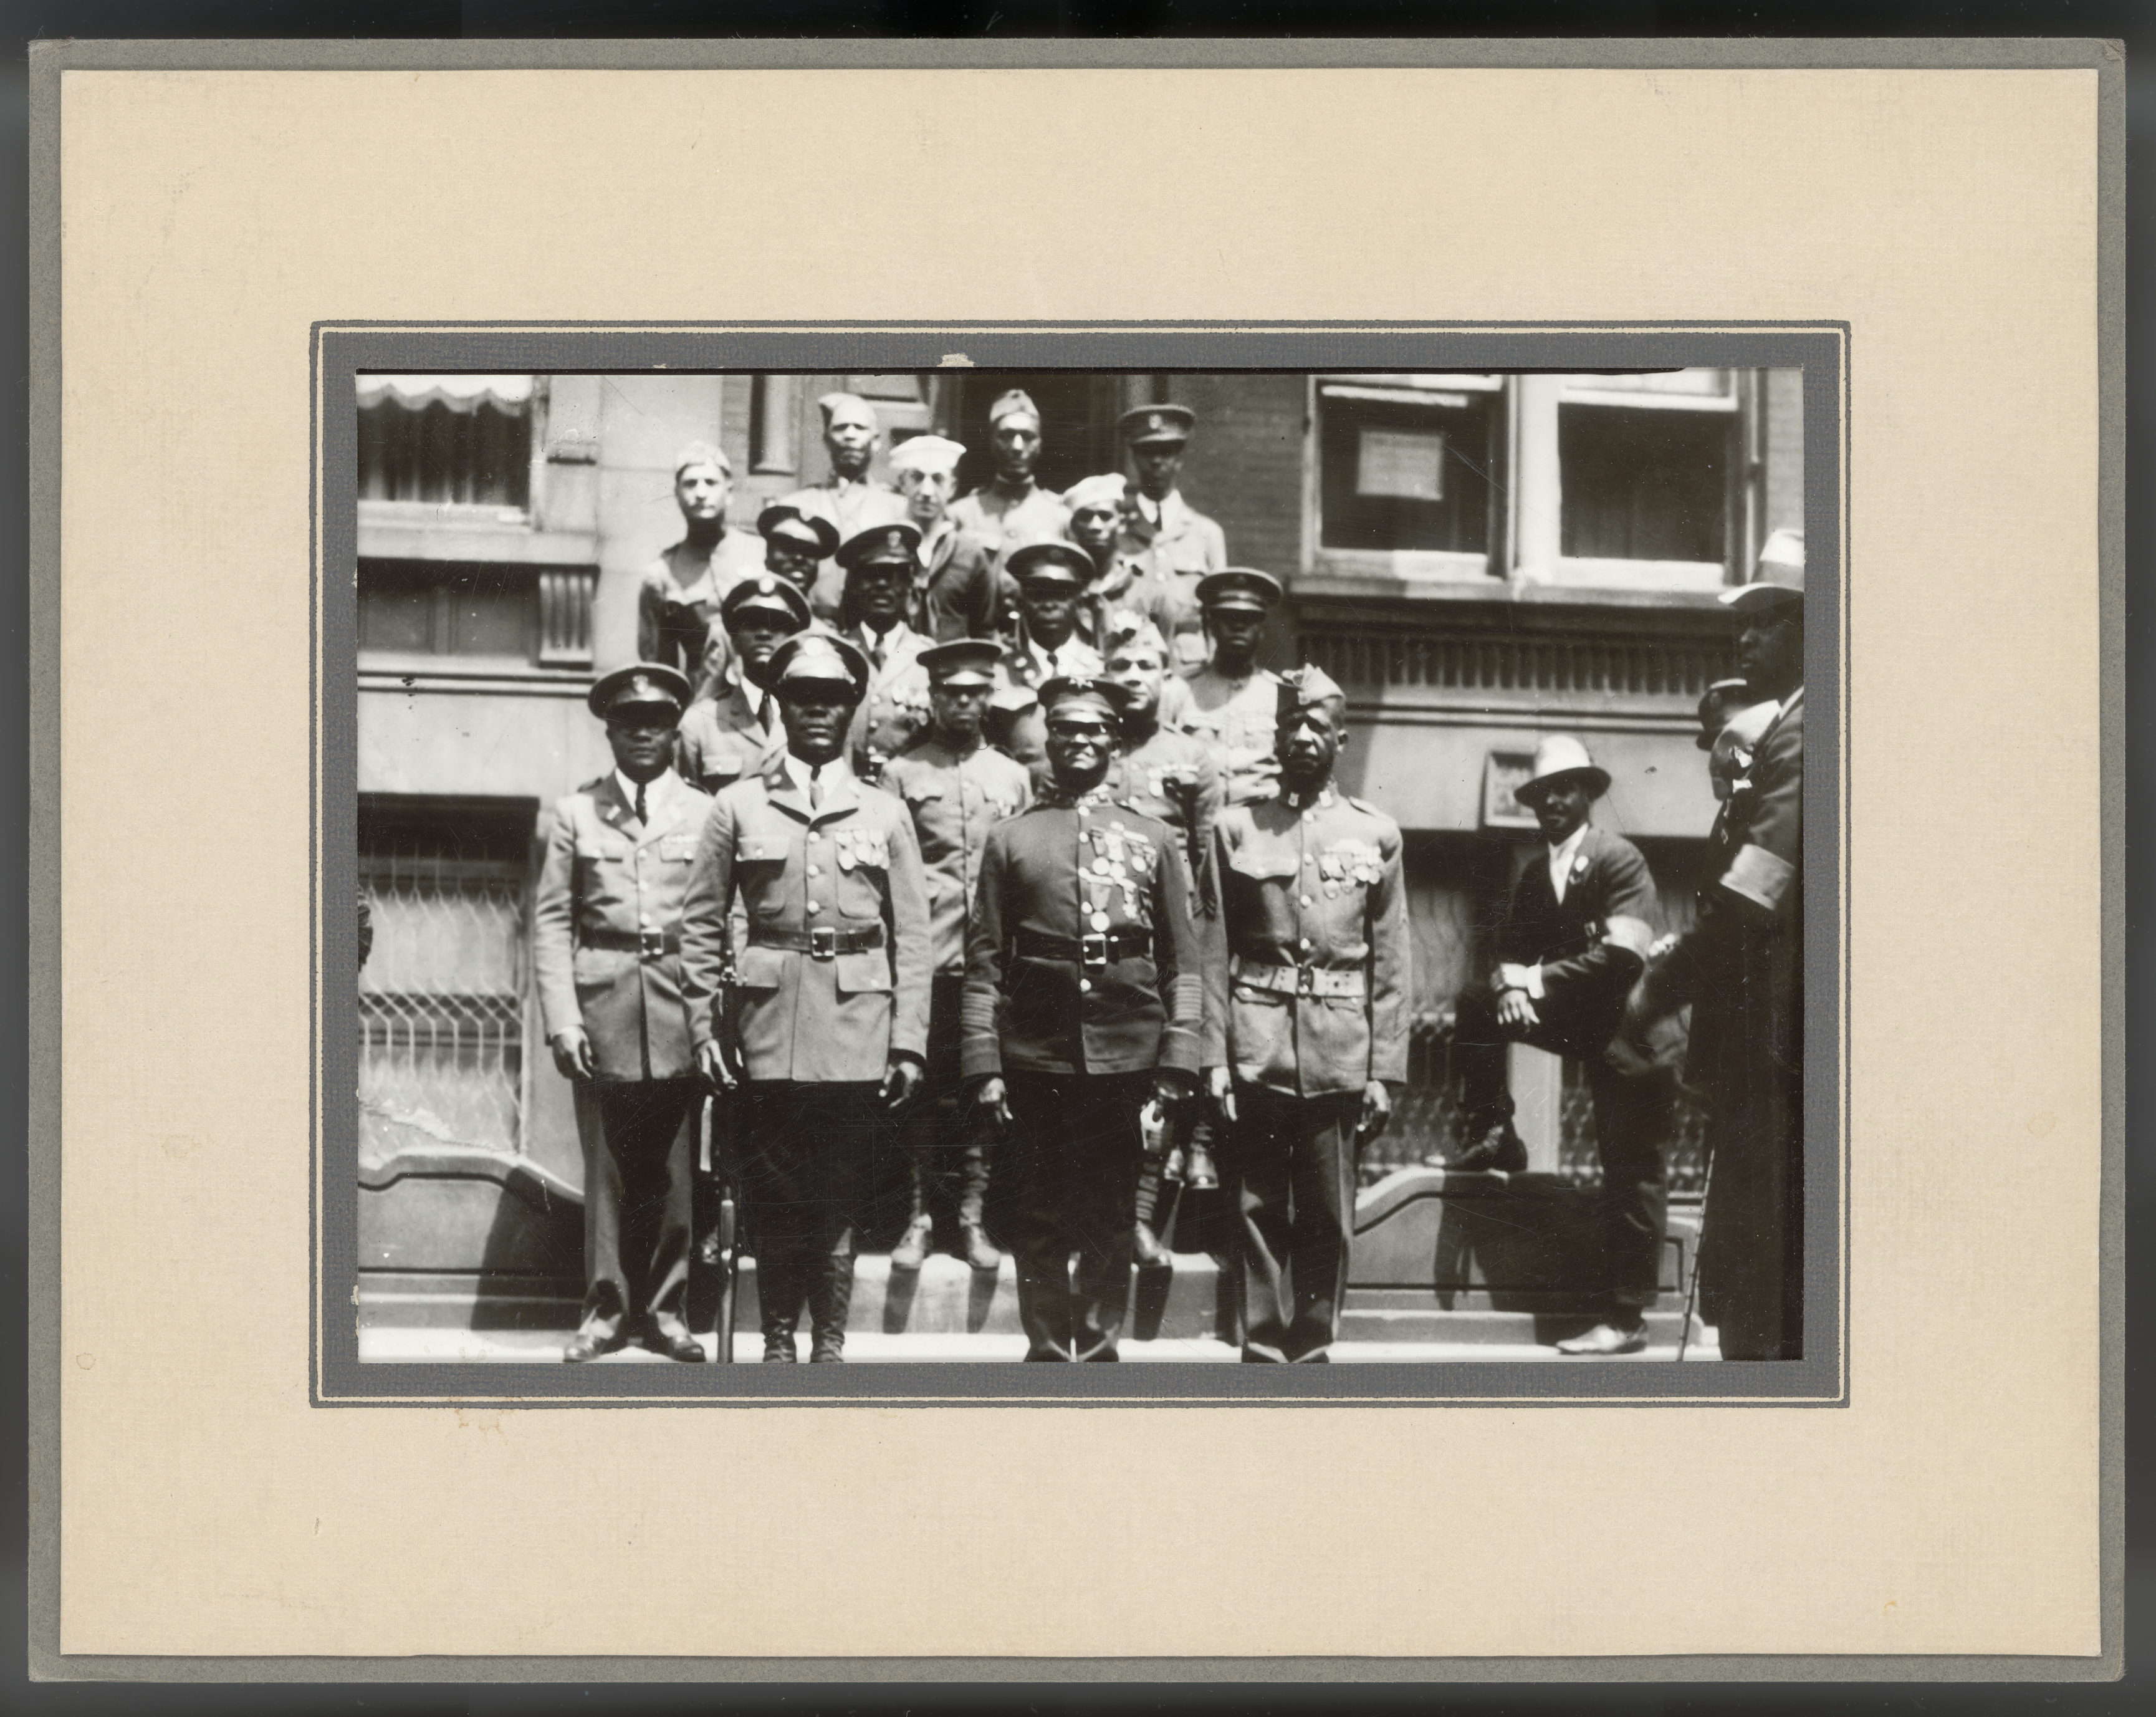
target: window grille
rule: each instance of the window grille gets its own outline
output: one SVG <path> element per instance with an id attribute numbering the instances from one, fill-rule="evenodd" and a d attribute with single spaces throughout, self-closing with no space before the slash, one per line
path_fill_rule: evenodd
<path id="1" fill-rule="evenodd" d="M 453 830 L 430 841 L 404 839 L 391 851 L 362 853 L 359 876 L 372 902 L 375 943 L 360 984 L 360 1096 L 362 1160 L 379 1160 L 418 1142 L 516 1154 L 521 1144 L 524 1014 L 528 979 L 525 866 L 513 860 L 458 856 Z"/>

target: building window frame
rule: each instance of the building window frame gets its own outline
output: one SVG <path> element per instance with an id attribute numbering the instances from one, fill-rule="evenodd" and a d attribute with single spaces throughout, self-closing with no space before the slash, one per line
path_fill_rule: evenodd
<path id="1" fill-rule="evenodd" d="M 531 539 L 542 534 L 542 522 L 547 518 L 551 376 L 532 372 L 523 418 L 526 430 L 525 504 L 521 506 L 480 503 L 359 498 L 357 519 L 362 557 L 391 559 L 412 555 L 468 561 L 531 559 Z M 415 550 L 412 545 L 423 540 L 449 545 L 443 548 Z M 370 409 L 403 412 L 408 408 L 386 402 Z"/>

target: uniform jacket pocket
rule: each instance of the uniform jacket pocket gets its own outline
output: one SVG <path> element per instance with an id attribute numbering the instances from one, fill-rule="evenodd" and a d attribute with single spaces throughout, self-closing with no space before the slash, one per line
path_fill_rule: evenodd
<path id="1" fill-rule="evenodd" d="M 786 950 L 752 944 L 740 949 L 737 963 L 737 984 L 742 990 L 750 991 L 774 991 L 780 987 L 790 955 Z"/>
<path id="2" fill-rule="evenodd" d="M 874 949 L 838 955 L 835 961 L 834 979 L 839 991 L 849 994 L 891 992 L 893 984 L 888 955 L 885 950 Z"/>

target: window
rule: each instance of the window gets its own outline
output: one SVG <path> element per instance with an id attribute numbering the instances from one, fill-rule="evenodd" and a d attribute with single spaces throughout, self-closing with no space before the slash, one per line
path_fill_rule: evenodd
<path id="1" fill-rule="evenodd" d="M 420 805 L 383 796 L 362 795 L 358 830 L 360 885 L 370 899 L 374 944 L 359 981 L 360 1149 L 362 1161 L 382 1161 L 407 1149 L 469 1148 L 514 1155 L 521 1149 L 525 1007 L 528 985 L 526 896 L 534 807 L 526 800 Z"/>
<path id="2" fill-rule="evenodd" d="M 1732 518 L 1740 502 L 1736 471 L 1740 398 L 1735 375 L 1727 370 L 1695 369 L 1640 375 L 1575 375 L 1557 378 L 1558 466 L 1562 501 L 1558 582 L 1641 582 L 1708 587 L 1722 583 L 1732 559 Z"/>
<path id="3" fill-rule="evenodd" d="M 535 409 L 538 393 L 531 375 L 362 375 L 357 376 L 359 494 L 362 507 L 382 504 L 482 509 L 521 519 L 531 512 Z"/>
<path id="4" fill-rule="evenodd" d="M 1493 507 L 1492 477 L 1502 445 L 1503 379 L 1491 375 L 1384 375 L 1322 378 L 1316 396 L 1320 548 L 1351 556 L 1403 557 L 1402 571 L 1478 578 L 1489 576 Z"/>

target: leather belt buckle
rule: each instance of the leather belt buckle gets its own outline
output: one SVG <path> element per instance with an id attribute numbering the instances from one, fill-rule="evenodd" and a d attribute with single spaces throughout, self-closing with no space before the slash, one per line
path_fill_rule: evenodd
<path id="1" fill-rule="evenodd" d="M 1109 962 L 1109 935 L 1106 933 L 1087 933 L 1080 937 L 1082 964 L 1088 967 L 1104 969 Z"/>
<path id="2" fill-rule="evenodd" d="M 831 961 L 836 957 L 836 928 L 832 927 L 818 927 L 808 931 L 809 951 L 812 959 L 820 961 Z"/>
<path id="3" fill-rule="evenodd" d="M 1295 968 L 1296 979 L 1294 993 L 1299 998 L 1308 998 L 1315 995 L 1315 969 L 1306 964 L 1300 964 Z"/>
<path id="4" fill-rule="evenodd" d="M 665 952 L 664 930 L 644 928 L 639 931 L 639 954 L 643 959 L 656 959 L 663 957 Z"/>

